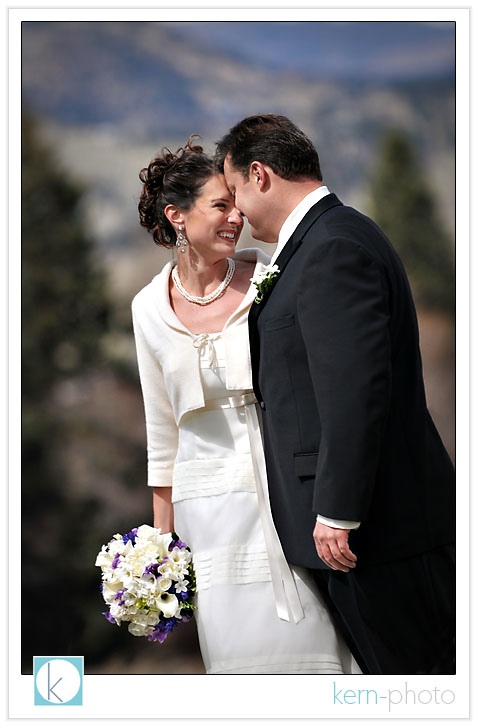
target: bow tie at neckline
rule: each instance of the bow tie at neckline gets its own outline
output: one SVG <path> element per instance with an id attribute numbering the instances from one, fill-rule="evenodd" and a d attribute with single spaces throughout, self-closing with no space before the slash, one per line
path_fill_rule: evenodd
<path id="1" fill-rule="evenodd" d="M 193 344 L 195 348 L 197 348 L 200 356 L 204 355 L 208 357 L 209 365 L 211 369 L 217 365 L 217 361 L 216 352 L 214 344 L 214 339 L 215 341 L 218 335 L 203 333 L 195 336 Z"/>

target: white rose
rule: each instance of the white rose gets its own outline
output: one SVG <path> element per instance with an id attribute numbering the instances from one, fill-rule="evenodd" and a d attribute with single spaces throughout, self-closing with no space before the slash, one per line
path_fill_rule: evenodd
<path id="1" fill-rule="evenodd" d="M 156 587 L 155 589 L 156 593 L 161 594 L 167 592 L 170 588 L 172 584 L 172 582 L 171 578 L 166 577 L 162 576 L 164 577 L 157 579 L 156 583 Z"/>
<path id="2" fill-rule="evenodd" d="M 135 618 L 128 626 L 128 631 L 132 634 L 136 636 L 146 636 L 153 631 L 153 626 L 148 618 L 147 614 L 138 614 Z M 156 618 L 155 622 L 156 624 L 157 620 Z"/>
<path id="3" fill-rule="evenodd" d="M 102 591 L 104 599 L 108 602 L 115 600 L 120 600 L 116 598 L 117 593 L 123 586 L 122 582 L 117 580 L 110 580 L 112 581 L 107 581 L 103 583 L 103 589 Z"/>
<path id="4" fill-rule="evenodd" d="M 98 554 L 94 565 L 103 568 L 111 567 L 111 563 L 114 557 L 107 551 L 107 546 L 103 545 L 101 550 Z"/>

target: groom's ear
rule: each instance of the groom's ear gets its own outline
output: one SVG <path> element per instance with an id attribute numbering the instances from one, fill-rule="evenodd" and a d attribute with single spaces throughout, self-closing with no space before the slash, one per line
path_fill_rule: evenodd
<path id="1" fill-rule="evenodd" d="M 261 162 L 255 161 L 251 163 L 249 170 L 249 182 L 251 183 L 259 189 L 259 191 L 264 192 L 268 190 L 270 186 L 270 174 L 272 170 Z"/>
<path id="2" fill-rule="evenodd" d="M 267 181 L 268 174 L 263 164 L 257 161 L 253 161 L 250 165 L 249 170 L 249 180 L 252 184 L 256 185 L 262 190 L 265 182 Z"/>

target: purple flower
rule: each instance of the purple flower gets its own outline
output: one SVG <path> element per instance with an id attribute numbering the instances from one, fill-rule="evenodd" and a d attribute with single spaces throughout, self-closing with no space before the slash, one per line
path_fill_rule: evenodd
<path id="1" fill-rule="evenodd" d="M 126 590 L 126 588 L 122 588 L 117 591 L 114 598 L 116 599 L 114 600 L 119 600 L 119 605 L 122 606 L 123 606 L 125 602 L 123 598 L 122 597 Z"/>
<path id="2" fill-rule="evenodd" d="M 124 544 L 127 544 L 128 541 L 130 541 L 134 544 L 137 534 L 138 530 L 137 526 L 130 531 L 130 532 L 123 535 L 122 538 Z"/>
<path id="3" fill-rule="evenodd" d="M 163 643 L 166 639 L 168 634 L 158 631 L 154 631 L 152 634 L 147 637 L 149 641 Z"/>
<path id="4" fill-rule="evenodd" d="M 154 562 L 145 567 L 144 574 L 148 574 L 152 573 L 157 579 L 158 575 L 158 570 L 160 566 L 160 562 Z"/>
<path id="5" fill-rule="evenodd" d="M 120 561 L 120 557 L 121 557 L 119 553 L 116 553 L 111 564 L 111 568 L 115 570 L 118 565 L 118 564 Z"/>
<path id="6" fill-rule="evenodd" d="M 178 622 L 176 618 L 162 618 L 158 623 L 155 628 L 153 632 L 147 637 L 149 641 L 155 641 L 160 643 L 164 642 L 168 635 L 176 626 Z"/>
<path id="7" fill-rule="evenodd" d="M 116 622 L 112 615 L 108 612 L 103 612 L 102 615 L 111 623 L 115 624 Z"/>
<path id="8" fill-rule="evenodd" d="M 169 551 L 172 551 L 174 547 L 177 547 L 181 549 L 188 549 L 188 548 L 187 544 L 180 539 L 177 534 L 173 531 L 171 534 L 171 538 L 172 538 L 168 548 Z"/>

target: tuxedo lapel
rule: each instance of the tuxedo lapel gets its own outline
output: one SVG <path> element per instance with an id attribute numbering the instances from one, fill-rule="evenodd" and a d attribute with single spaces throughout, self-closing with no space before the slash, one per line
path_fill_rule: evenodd
<path id="1" fill-rule="evenodd" d="M 275 286 L 287 265 L 300 246 L 304 236 L 308 230 L 316 221 L 319 217 L 333 207 L 338 206 L 342 204 L 335 194 L 329 194 L 318 202 L 309 210 L 285 245 L 275 262 L 279 269 L 279 273 L 273 284 L 268 288 L 264 294 L 260 303 L 253 303 L 250 314 L 250 321 L 255 322 L 262 309 L 266 303 Z"/>
<path id="2" fill-rule="evenodd" d="M 317 202 L 307 213 L 301 221 L 277 258 L 276 262 L 281 272 L 283 271 L 290 260 L 300 246 L 305 235 L 312 225 L 326 212 L 334 207 L 343 205 L 335 194 L 329 194 Z"/>
<path id="3" fill-rule="evenodd" d="M 280 270 L 274 282 L 265 292 L 260 302 L 252 304 L 249 315 L 249 330 L 253 383 L 256 396 L 260 399 L 258 383 L 259 349 L 259 337 L 257 323 L 258 318 L 273 290 L 292 257 L 300 247 L 304 236 L 309 229 L 323 213 L 334 207 L 342 205 L 342 203 L 335 194 L 329 194 L 318 202 L 309 210 L 285 245 L 275 262 Z"/>
<path id="4" fill-rule="evenodd" d="M 296 250 L 300 245 L 302 238 L 294 233 L 284 247 L 277 259 L 276 263 L 279 268 L 279 272 L 277 277 L 264 293 L 259 303 L 254 301 L 249 312 L 249 330 L 251 357 L 253 376 L 253 382 L 257 381 L 258 356 L 259 350 L 259 339 L 257 325 L 258 318 L 273 290 L 284 269 Z M 254 387 L 256 391 L 256 382 Z"/>

